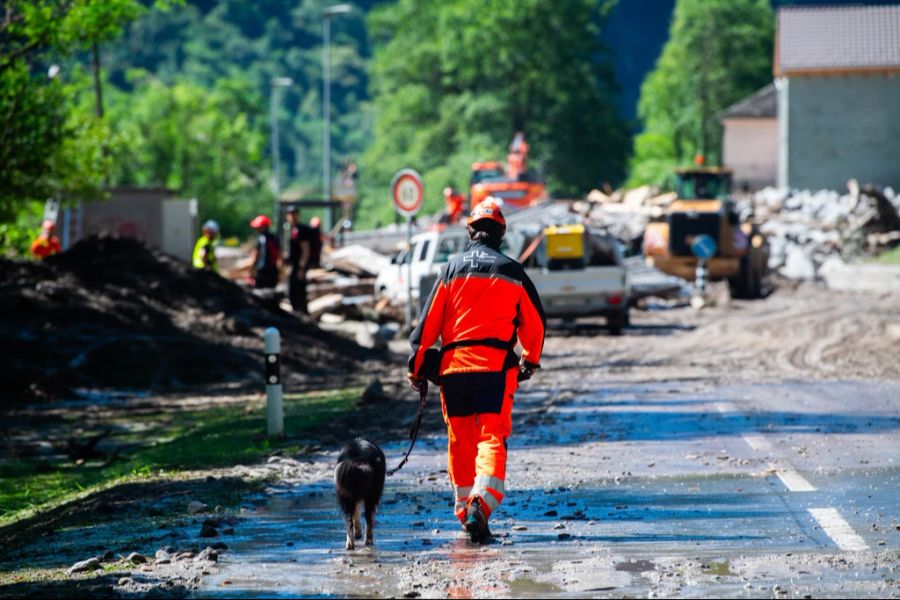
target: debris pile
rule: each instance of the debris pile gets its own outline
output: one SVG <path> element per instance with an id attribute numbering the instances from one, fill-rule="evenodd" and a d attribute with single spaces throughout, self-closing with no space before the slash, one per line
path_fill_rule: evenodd
<path id="1" fill-rule="evenodd" d="M 379 323 L 402 321 L 402 308 L 376 297 L 375 282 L 378 275 L 392 264 L 389 257 L 363 245 L 354 244 L 333 251 L 324 258 L 324 268 L 312 270 L 308 275 L 309 314 L 312 319 L 333 325 L 345 321 L 373 321 Z"/>
<path id="2" fill-rule="evenodd" d="M 861 187 L 852 179 L 848 184 L 848 193 L 842 195 L 835 191 L 795 191 L 767 188 L 755 194 L 744 206 L 744 210 L 751 210 L 770 243 L 770 267 L 789 279 L 802 280 L 818 280 L 825 271 L 848 262 L 875 255 L 888 248 L 900 244 L 900 197 L 890 187 L 882 191 L 871 185 Z"/>
<path id="3" fill-rule="evenodd" d="M 188 265 L 129 238 L 93 237 L 78 242 L 71 250 L 38 263 L 0 258 L 0 336 L 4 341 L 4 360 L 0 366 L 0 394 L 13 398 L 72 397 L 80 388 L 173 391 L 199 385 L 238 388 L 261 385 L 261 336 L 264 328 L 271 326 L 281 329 L 284 351 L 282 357 L 286 378 L 302 380 L 358 371 L 364 361 L 376 358 L 371 352 L 342 337 L 324 332 L 314 325 L 268 306 L 243 287 L 211 273 L 194 270 Z"/>

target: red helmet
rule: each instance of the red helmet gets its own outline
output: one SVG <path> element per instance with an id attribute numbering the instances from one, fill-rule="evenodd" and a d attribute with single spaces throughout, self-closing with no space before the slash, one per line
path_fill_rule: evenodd
<path id="1" fill-rule="evenodd" d="M 266 215 L 260 214 L 250 221 L 250 226 L 255 229 L 268 228 L 271 226 L 271 221 Z"/>
<path id="2" fill-rule="evenodd" d="M 505 228 L 506 226 L 506 221 L 501 211 L 501 203 L 492 197 L 489 197 L 474 207 L 466 223 L 470 225 L 479 220 L 484 219 L 489 219 L 496 222 Z"/>

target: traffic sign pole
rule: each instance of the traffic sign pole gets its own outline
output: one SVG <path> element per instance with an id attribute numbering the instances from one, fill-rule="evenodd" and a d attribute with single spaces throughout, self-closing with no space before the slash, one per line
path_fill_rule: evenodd
<path id="1" fill-rule="evenodd" d="M 396 173 L 391 183 L 391 190 L 392 200 L 396 211 L 407 218 L 407 245 L 408 249 L 407 274 L 407 299 L 406 322 L 407 327 L 411 327 L 413 316 L 412 278 L 413 249 L 411 245 L 412 231 L 412 218 L 421 208 L 424 196 L 424 188 L 421 176 L 415 171 L 411 169 L 404 169 Z"/>
<path id="2" fill-rule="evenodd" d="M 412 264 L 413 260 L 411 243 L 412 231 L 412 216 L 406 215 L 406 239 L 408 251 L 407 270 L 407 298 L 406 321 L 407 327 L 411 327 L 413 318 L 412 276 Z"/>

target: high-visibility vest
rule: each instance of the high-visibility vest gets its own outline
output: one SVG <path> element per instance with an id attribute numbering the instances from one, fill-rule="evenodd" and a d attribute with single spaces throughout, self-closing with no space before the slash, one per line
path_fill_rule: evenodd
<path id="1" fill-rule="evenodd" d="M 197 241 L 193 252 L 192 263 L 195 268 L 200 269 L 204 269 L 208 268 L 214 272 L 218 272 L 218 267 L 215 252 L 215 248 L 217 244 L 217 238 L 211 239 L 205 235 L 201 235 Z"/>

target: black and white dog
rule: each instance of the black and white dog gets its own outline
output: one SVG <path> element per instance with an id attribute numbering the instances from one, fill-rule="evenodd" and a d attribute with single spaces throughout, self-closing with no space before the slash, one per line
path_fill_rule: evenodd
<path id="1" fill-rule="evenodd" d="M 362 539 L 361 512 L 364 506 L 366 524 L 366 532 L 365 545 L 372 545 L 375 512 L 382 496 L 386 473 L 386 464 L 384 454 L 377 444 L 359 437 L 344 446 L 340 453 L 335 471 L 335 491 L 347 528 L 346 550 L 355 550 L 354 540 Z"/>

